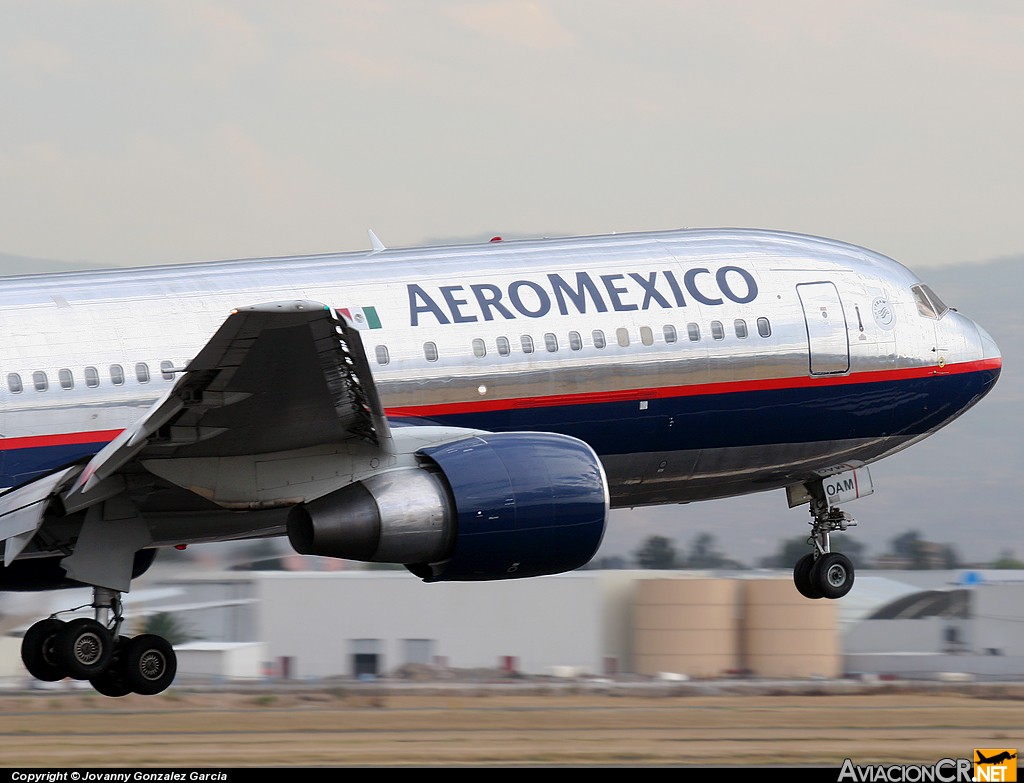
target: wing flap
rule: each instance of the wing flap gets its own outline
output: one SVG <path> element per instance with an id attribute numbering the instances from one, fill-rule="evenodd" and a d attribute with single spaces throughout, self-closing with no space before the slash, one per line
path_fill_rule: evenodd
<path id="1" fill-rule="evenodd" d="M 195 358 L 165 397 L 90 460 L 63 499 L 67 509 L 90 506 L 101 482 L 134 461 L 243 456 L 294 451 L 324 444 L 340 444 L 355 437 L 384 452 L 390 448 L 391 438 L 358 331 L 319 302 L 297 301 L 244 307 L 233 312 Z"/>
<path id="2" fill-rule="evenodd" d="M 68 478 L 81 469 L 81 466 L 73 466 L 47 475 L 27 484 L 13 489 L 0 496 L 0 540 L 4 541 L 4 565 L 8 567 L 22 551 L 42 524 L 48 500 L 59 491 Z"/>

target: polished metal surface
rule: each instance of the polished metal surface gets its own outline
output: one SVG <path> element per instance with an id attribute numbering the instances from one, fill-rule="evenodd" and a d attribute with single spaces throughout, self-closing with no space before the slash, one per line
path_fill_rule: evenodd
<path id="1" fill-rule="evenodd" d="M 172 540 L 178 518 L 183 540 L 217 540 L 217 507 L 239 509 L 313 500 L 333 481 L 343 482 L 375 456 L 342 449 L 316 456 L 314 481 L 307 460 L 290 461 L 288 451 L 380 431 L 382 457 L 389 453 L 388 428 L 434 423 L 454 430 L 552 430 L 587 440 L 604 462 L 613 506 L 679 502 L 792 485 L 834 464 L 872 462 L 926 436 L 981 397 L 998 375 L 999 350 L 982 328 L 954 310 L 933 318 L 921 313 L 912 288 L 922 282 L 901 264 L 864 248 L 821 238 L 758 230 L 724 229 L 675 231 L 263 259 L 8 278 L 0 282 L 0 469 L 9 484 L 23 483 L 67 463 L 85 460 L 127 428 L 109 475 L 132 471 L 132 490 L 161 541 Z M 288 340 L 268 320 L 237 343 L 221 341 L 217 359 L 188 366 L 217 347 L 210 342 L 237 308 L 262 318 L 262 303 L 320 302 L 347 328 L 352 372 L 339 374 L 328 366 L 344 330 Z M 947 413 L 928 414 L 914 407 L 916 397 L 941 388 Z M 260 454 L 273 451 L 279 489 L 266 498 Z M 294 407 L 292 390 L 307 389 L 317 377 L 327 379 L 326 394 Z M 218 387 L 211 377 L 237 369 L 251 391 Z M 253 517 L 252 535 L 282 530 L 279 516 Z M 186 514 L 194 494 L 206 499 L 201 530 Z M 168 409 L 175 385 L 197 390 L 179 409 Z M 224 518 L 224 536 L 245 537 L 246 524 Z M 155 467 L 161 457 L 206 460 L 179 467 Z M 329 425 L 309 411 L 347 409 Z M 216 392 L 254 394 L 250 404 L 222 394 L 218 414 Z M 967 389 L 953 383 L 982 373 L 988 378 Z M 233 497 L 220 496 L 209 485 L 232 487 Z"/>
<path id="2" fill-rule="evenodd" d="M 331 494 L 293 508 L 288 517 L 288 532 L 293 548 L 302 553 L 378 562 L 418 563 L 435 561 L 443 556 L 450 541 L 455 516 L 441 479 L 421 467 L 382 472 Z"/>

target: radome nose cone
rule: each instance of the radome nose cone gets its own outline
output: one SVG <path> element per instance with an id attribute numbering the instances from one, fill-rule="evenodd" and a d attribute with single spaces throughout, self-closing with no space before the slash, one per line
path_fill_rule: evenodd
<path id="1" fill-rule="evenodd" d="M 984 359 L 1001 359 L 1001 354 L 997 344 L 988 332 L 981 326 L 977 325 L 979 335 Z"/>

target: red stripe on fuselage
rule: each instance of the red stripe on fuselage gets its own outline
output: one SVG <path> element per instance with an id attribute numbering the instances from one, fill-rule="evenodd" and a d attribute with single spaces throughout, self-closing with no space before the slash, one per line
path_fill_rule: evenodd
<path id="1" fill-rule="evenodd" d="M 699 384 L 680 386 L 536 397 L 448 403 L 385 409 L 385 414 L 391 418 L 420 417 L 534 407 L 552 407 L 705 395 L 884 382 L 1001 369 L 1001 358 L 952 365 L 857 373 L 843 376 L 798 377 Z M 42 435 L 0 439 L 0 451 L 85 444 L 105 444 L 117 437 L 123 430 L 100 431 Z"/>
<path id="2" fill-rule="evenodd" d="M 105 444 L 113 439 L 123 431 L 119 429 L 117 430 L 67 433 L 9 438 L 0 439 L 0 451 L 11 451 L 24 448 L 37 448 L 51 446 L 61 446 L 85 444 Z"/>
<path id="3" fill-rule="evenodd" d="M 1000 369 L 1002 359 L 996 358 L 952 365 L 863 372 L 839 376 L 810 376 L 711 383 L 602 392 L 460 402 L 388 408 L 384 411 L 387 417 L 425 417 L 449 414 L 495 411 L 528 407 L 553 407 L 720 394 L 888 382 Z"/>

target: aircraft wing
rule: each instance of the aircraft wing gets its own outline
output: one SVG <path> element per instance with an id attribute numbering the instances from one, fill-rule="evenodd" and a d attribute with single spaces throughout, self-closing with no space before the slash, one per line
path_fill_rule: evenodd
<path id="1" fill-rule="evenodd" d="M 0 497 L 0 541 L 6 542 L 4 548 L 4 567 L 8 566 L 25 547 L 42 524 L 47 502 L 66 481 L 81 469 L 76 466 L 59 470 L 27 484 L 14 488 Z"/>
<path id="2" fill-rule="evenodd" d="M 70 466 L 68 474 L 42 476 L 0 497 L 0 535 L 8 531 L 3 553 L 10 564 L 35 543 L 26 557 L 51 558 L 52 576 L 121 592 L 130 587 L 137 554 L 153 545 L 287 534 L 295 550 L 303 554 L 414 564 L 418 575 L 427 580 L 519 577 L 571 570 L 590 560 L 603 535 L 609 503 L 604 469 L 593 449 L 578 439 L 556 433 L 494 432 L 427 424 L 389 430 L 357 329 L 321 304 L 301 301 L 255 306 L 234 311 L 206 343 L 165 396 L 84 464 Z"/>
<path id="3" fill-rule="evenodd" d="M 84 508 L 121 490 L 118 473 L 133 460 L 224 457 L 292 451 L 318 445 L 357 439 L 386 452 L 391 434 L 375 388 L 358 331 L 320 302 L 295 301 L 250 306 L 235 310 L 201 350 L 167 394 L 92 458 L 61 495 L 65 512 Z M 0 519 L 8 510 L 4 504 L 24 505 L 14 496 L 0 496 Z M 43 496 L 55 494 L 52 480 Z"/>

